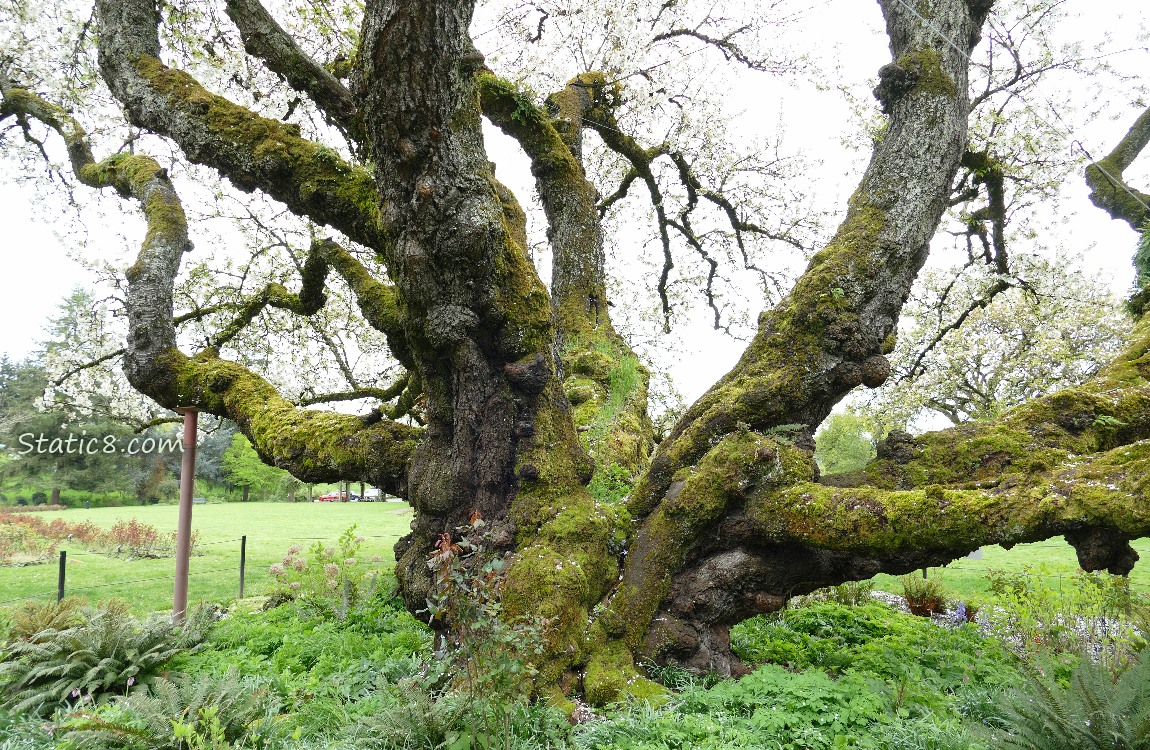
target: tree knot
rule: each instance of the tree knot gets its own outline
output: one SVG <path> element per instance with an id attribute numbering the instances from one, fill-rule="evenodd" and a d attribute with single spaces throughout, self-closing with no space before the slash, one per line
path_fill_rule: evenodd
<path id="1" fill-rule="evenodd" d="M 504 372 L 511 384 L 519 390 L 529 394 L 536 394 L 541 392 L 550 378 L 551 370 L 545 357 L 540 353 L 536 353 L 518 361 L 504 365 Z"/>
<path id="2" fill-rule="evenodd" d="M 914 458 L 915 440 L 909 433 L 896 429 L 892 429 L 884 440 L 879 441 L 876 447 L 877 457 L 881 459 L 887 459 L 899 464 L 904 464 L 909 462 Z"/>
<path id="3" fill-rule="evenodd" d="M 891 372 L 891 366 L 887 358 L 879 353 L 865 359 L 860 366 L 861 383 L 868 388 L 874 389 L 885 383 Z"/>
<path id="4" fill-rule="evenodd" d="M 873 94 L 880 104 L 882 113 L 888 115 L 892 114 L 894 102 L 914 89 L 921 75 L 915 70 L 901 66 L 896 62 L 891 62 L 881 67 L 879 71 L 879 84 L 873 89 Z"/>

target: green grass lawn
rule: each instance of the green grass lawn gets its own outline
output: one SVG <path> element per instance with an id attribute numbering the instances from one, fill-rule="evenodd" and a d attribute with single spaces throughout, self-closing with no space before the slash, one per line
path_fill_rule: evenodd
<path id="1" fill-rule="evenodd" d="M 394 563 L 392 548 L 398 538 L 407 533 L 412 512 L 406 503 L 214 503 L 193 506 L 193 528 L 199 531 L 199 543 L 190 565 L 189 602 L 233 600 L 239 593 L 240 536 L 247 535 L 245 596 L 267 593 L 271 580 L 269 565 L 282 559 L 290 545 L 300 545 L 305 551 L 319 540 L 331 546 L 350 525 L 357 524 L 356 534 L 365 538 L 358 562 L 390 572 Z M 137 612 L 171 609 L 175 574 L 173 558 L 128 560 L 109 557 L 64 543 L 59 548 L 67 553 L 66 592 L 96 600 L 113 596 L 127 600 Z M 103 528 L 134 518 L 167 533 L 177 529 L 177 505 L 79 509 L 42 513 L 44 519 L 62 518 L 73 524 L 89 520 Z M 58 566 L 54 563 L 15 568 L 0 568 L 0 610 L 17 608 L 22 597 L 51 598 L 56 596 Z M 372 556 L 382 557 L 382 562 L 370 563 Z"/>
<path id="2" fill-rule="evenodd" d="M 271 580 L 269 565 L 280 560 L 293 543 L 307 549 L 318 540 L 333 544 L 347 527 L 357 523 L 356 533 L 366 539 L 359 560 L 366 565 L 374 555 L 383 559 L 374 566 L 389 572 L 393 564 L 392 546 L 399 537 L 407 533 L 412 511 L 405 503 L 215 503 L 194 506 L 192 526 L 200 532 L 199 553 L 192 559 L 188 601 L 229 601 L 238 595 L 240 536 L 247 535 L 246 595 L 259 595 L 268 592 Z M 173 594 L 174 558 L 130 560 L 112 558 L 65 544 L 60 548 L 68 551 L 66 591 L 95 600 L 112 596 L 128 600 L 138 612 L 170 609 Z M 1035 544 L 1020 545 L 1008 551 L 996 546 L 985 548 L 982 560 L 961 559 L 946 567 L 929 569 L 929 576 L 940 578 L 950 594 L 967 598 L 987 594 L 986 569 L 994 568 L 1016 571 L 1031 565 L 1048 586 L 1058 588 L 1079 568 L 1073 549 L 1059 538 Z M 90 520 L 105 529 L 119 520 L 136 519 L 166 532 L 176 529 L 177 508 L 174 504 L 157 506 L 77 509 L 42 514 L 45 519 L 60 517 L 74 523 Z M 18 568 L 0 568 L 0 610 L 18 607 L 20 597 L 52 598 L 56 593 L 57 564 L 44 564 Z M 1134 591 L 1150 595 L 1150 539 L 1132 543 L 1143 559 L 1130 576 Z M 902 593 L 899 578 L 883 575 L 876 578 L 877 588 Z"/>
<path id="3" fill-rule="evenodd" d="M 1008 551 L 997 545 L 984 548 L 982 559 L 959 559 L 944 567 L 928 569 L 928 577 L 941 579 L 948 592 L 954 595 L 977 598 L 988 594 L 988 583 L 984 575 L 988 569 L 1019 571 L 1028 566 L 1033 568 L 1040 581 L 1049 587 L 1056 588 L 1066 584 L 1079 568 L 1075 551 L 1060 536 L 1043 542 L 1019 545 Z M 1150 595 L 1150 539 L 1140 539 L 1130 543 L 1142 558 L 1129 576 L 1132 589 L 1137 593 Z M 880 575 L 875 578 L 877 588 L 897 593 L 902 591 L 901 580 L 896 576 Z"/>

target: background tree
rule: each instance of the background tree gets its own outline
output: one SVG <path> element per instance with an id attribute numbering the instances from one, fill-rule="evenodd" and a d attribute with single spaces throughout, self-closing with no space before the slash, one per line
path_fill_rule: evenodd
<path id="1" fill-rule="evenodd" d="M 135 477 L 142 473 L 142 459 L 122 453 L 104 453 L 106 439 L 114 440 L 120 448 L 133 436 L 127 427 L 109 420 L 79 415 L 72 416 L 63 408 L 44 408 L 41 399 L 48 382 L 42 367 L 34 361 L 14 363 L 5 358 L 0 363 L 0 420 L 5 438 L 6 461 L 2 469 L 4 480 L 15 493 L 43 494 L 46 501 L 59 503 L 61 491 L 68 489 L 105 493 L 130 492 L 136 489 Z M 52 439 L 66 439 L 71 435 L 78 439 L 96 438 L 99 450 L 94 454 L 74 447 L 70 452 L 60 448 L 52 450 Z"/>
<path id="2" fill-rule="evenodd" d="M 816 445 L 814 456 L 820 470 L 824 474 L 830 475 L 854 472 L 861 469 L 876 456 L 876 443 L 879 437 L 878 430 L 871 418 L 852 410 L 840 413 L 834 413 L 825 420 L 816 434 Z"/>
<path id="3" fill-rule="evenodd" d="M 140 209 L 147 229 L 123 275 L 115 273 L 128 330 L 119 356 L 126 378 L 162 408 L 187 406 L 234 420 L 262 460 L 307 481 L 362 480 L 407 498 L 415 509 L 412 533 L 398 543 L 395 569 L 406 604 L 415 612 L 435 593 L 426 559 L 463 528 L 494 555 L 507 555 L 503 611 L 546 620 L 537 689 L 557 696 L 581 689 L 593 702 L 651 689 L 636 671 L 636 656 L 725 673 L 741 669 L 729 649 L 728 628 L 748 615 L 780 607 L 789 595 L 877 573 L 937 565 L 983 544 L 1067 536 L 1085 568 L 1127 572 L 1135 560 L 1128 539 L 1148 533 L 1146 325 L 1140 323 L 1128 349 L 1074 390 L 1034 399 L 990 422 L 881 445 L 858 479 L 869 486 L 829 486 L 817 482 L 813 429 L 856 386 L 880 386 L 888 377 L 898 318 L 945 214 L 965 212 L 972 256 L 1009 275 L 1007 185 L 1017 162 L 991 139 L 967 139 L 972 102 L 1006 119 L 1016 86 L 1040 74 L 1012 41 L 1010 26 L 988 28 L 1016 64 L 975 63 L 970 55 L 985 33 L 991 1 L 879 0 L 892 54 L 878 74 L 877 98 L 885 118 L 865 170 L 833 233 L 784 295 L 753 248 L 758 241 L 774 247 L 804 246 L 792 214 L 755 187 L 795 182 L 758 152 L 741 159 L 721 148 L 721 132 L 678 125 L 707 117 L 708 94 L 721 89 L 698 76 L 666 81 L 688 55 L 770 69 L 774 58 L 752 48 L 760 20 L 686 3 L 606 8 L 609 24 L 579 7 L 525 10 L 570 55 L 541 101 L 472 38 L 470 0 L 369 0 L 354 32 L 336 35 L 338 13 L 309 14 L 287 31 L 256 0 L 231 0 L 223 10 L 97 0 L 95 45 L 101 83 L 96 83 L 88 31 L 70 26 L 68 80 L 41 64 L 26 23 L 6 46 L 0 117 L 25 141 L 20 154 L 65 181 L 43 143 L 64 143 L 71 175 L 64 184 L 114 192 Z M 748 346 L 730 372 L 686 410 L 655 450 L 646 413 L 648 379 L 627 341 L 614 326 L 605 266 L 610 249 L 602 217 L 634 192 L 648 209 L 660 254 L 654 292 L 663 326 L 674 317 L 674 270 L 688 256 L 717 326 L 740 287 L 724 284 L 719 257 L 732 259 L 761 283 L 767 308 L 747 321 Z M 518 142 L 531 166 L 551 256 L 549 286 L 534 268 L 525 215 L 511 191 L 497 181 L 483 144 L 482 117 Z M 340 387 L 322 392 L 284 381 L 285 369 L 302 369 L 267 343 L 315 333 L 334 358 Z M 255 238 L 219 285 L 192 250 L 229 205 Z M 393 356 L 363 378 L 353 365 L 355 351 L 331 336 L 346 310 Z M 636 479 L 625 505 L 597 502 L 586 486 L 613 463 Z M 366 399 L 359 417 L 306 407 Z M 206 199 L 187 177 L 215 182 Z"/>
<path id="4" fill-rule="evenodd" d="M 999 279 L 982 268 L 967 269 L 957 276 L 953 271 L 929 271 L 906 307 L 897 346 L 891 356 L 892 378 L 865 397 L 863 409 L 883 434 L 891 429 L 906 430 L 923 417 L 941 418 L 954 425 L 970 421 L 991 419 L 1031 398 L 1080 383 L 1123 348 L 1130 324 L 1119 298 L 1104 287 L 1102 281 L 1031 258 L 1013 279 L 1014 286 L 988 300 L 983 293 Z"/>
<path id="5" fill-rule="evenodd" d="M 249 490 L 255 494 L 256 500 L 267 501 L 278 492 L 288 473 L 262 462 L 248 440 L 241 434 L 237 433 L 232 436 L 231 444 L 222 456 L 222 464 L 225 470 L 227 479 L 234 485 L 243 488 L 244 500 L 248 500 Z"/>

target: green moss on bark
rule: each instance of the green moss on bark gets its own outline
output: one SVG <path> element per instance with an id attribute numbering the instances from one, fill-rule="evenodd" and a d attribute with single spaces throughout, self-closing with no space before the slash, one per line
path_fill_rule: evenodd
<path id="1" fill-rule="evenodd" d="M 344 162 L 336 152 L 300 137 L 299 127 L 257 116 L 248 110 L 203 89 L 195 79 L 181 70 L 168 68 L 156 58 L 144 55 L 135 62 L 136 72 L 168 100 L 172 110 L 201 123 L 215 141 L 204 146 L 214 152 L 209 155 L 190 154 L 193 159 L 224 169 L 239 188 L 246 190 L 258 188 L 321 221 L 330 222 L 359 241 L 383 251 L 389 244 L 380 214 L 378 194 L 374 181 L 367 172 Z"/>
<path id="2" fill-rule="evenodd" d="M 423 437 L 422 430 L 385 420 L 367 427 L 355 416 L 298 408 L 281 397 L 272 385 L 239 364 L 219 358 L 209 351 L 190 359 L 174 349 L 158 364 L 176 375 L 169 401 L 235 419 L 265 462 L 288 470 L 304 481 L 333 481 L 339 479 L 362 478 L 385 487 L 399 488 L 405 485 L 410 456 Z"/>
<path id="3" fill-rule="evenodd" d="M 790 405 L 811 398 L 813 389 L 829 386 L 810 376 L 828 356 L 841 357 L 840 347 L 849 346 L 858 359 L 879 350 L 889 331 L 882 331 L 874 343 L 854 340 L 859 333 L 858 307 L 865 289 L 860 280 L 868 278 L 880 251 L 880 236 L 886 224 L 886 213 L 856 195 L 847 216 L 832 241 L 813 258 L 791 294 L 774 309 L 760 314 L 758 332 L 736 366 L 688 411 L 654 457 L 650 471 L 641 479 L 632 496 L 631 511 L 638 518 L 654 510 L 673 480 L 668 468 L 693 465 L 723 435 L 733 432 L 739 422 L 764 430 L 788 421 Z M 852 382 L 832 383 L 835 388 L 860 384 L 861 376 Z"/>
<path id="4" fill-rule="evenodd" d="M 914 73 L 917 78 L 914 90 L 937 96 L 954 97 L 957 93 L 954 81 L 944 70 L 942 64 L 942 58 L 940 52 L 930 47 L 905 54 L 896 61 L 899 66 Z"/>

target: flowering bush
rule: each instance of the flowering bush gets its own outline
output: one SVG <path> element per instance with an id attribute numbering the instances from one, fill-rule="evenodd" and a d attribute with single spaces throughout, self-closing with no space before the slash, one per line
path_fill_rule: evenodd
<path id="1" fill-rule="evenodd" d="M 365 540 L 354 532 L 358 526 L 353 524 L 340 537 L 335 547 L 316 542 L 305 556 L 300 545 L 293 545 L 281 561 L 271 565 L 269 571 L 276 581 L 273 599 L 307 599 L 339 613 L 346 613 L 348 607 L 357 604 L 374 586 L 380 570 L 358 563 L 359 552 Z M 374 557 L 372 562 L 379 562 L 380 558 Z"/>

